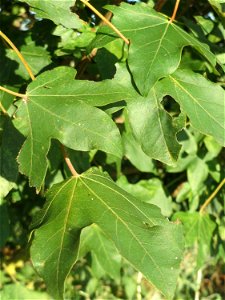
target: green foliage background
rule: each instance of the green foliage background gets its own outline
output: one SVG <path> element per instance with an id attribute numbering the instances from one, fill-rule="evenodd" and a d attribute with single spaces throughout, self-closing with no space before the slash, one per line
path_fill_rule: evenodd
<path id="1" fill-rule="evenodd" d="M 110 28 L 101 25 L 99 18 L 80 2 L 68 1 L 11 1 L 3 0 L 0 5 L 0 28 L 13 42 L 23 55 L 37 78 L 32 83 L 24 67 L 16 55 L 2 39 L 0 45 L 0 85 L 15 92 L 25 93 L 27 98 L 22 100 L 0 90 L 1 110 L 0 126 L 0 164 L 1 268 L 0 291 L 2 299 L 42 299 L 61 298 L 65 279 L 65 299 L 167 299 L 224 299 L 225 265 L 225 187 L 221 188 L 203 213 L 199 212 L 202 205 L 225 178 L 225 99 L 224 95 L 225 77 L 225 4 L 223 0 L 194 1 L 181 1 L 175 22 L 169 25 L 167 16 L 172 16 L 175 1 L 144 1 L 145 3 L 122 3 L 119 7 L 117 1 L 92 1 L 93 6 L 106 15 L 107 11 L 112 11 L 114 15 L 112 21 L 131 42 L 129 48 Z M 72 178 L 63 157 L 60 144 L 66 145 L 68 154 L 80 177 Z M 57 261 L 59 274 L 53 268 Z M 155 11 L 160 8 L 162 15 Z M 183 246 L 183 227 L 185 249 Z"/>

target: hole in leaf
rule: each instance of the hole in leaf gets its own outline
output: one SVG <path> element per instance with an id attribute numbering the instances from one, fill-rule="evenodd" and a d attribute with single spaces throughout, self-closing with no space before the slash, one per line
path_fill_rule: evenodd
<path id="1" fill-rule="evenodd" d="M 170 114 L 174 116 L 178 116 L 181 113 L 179 104 L 171 97 L 169 96 L 165 96 L 162 101 L 161 103 L 164 109 Z"/>

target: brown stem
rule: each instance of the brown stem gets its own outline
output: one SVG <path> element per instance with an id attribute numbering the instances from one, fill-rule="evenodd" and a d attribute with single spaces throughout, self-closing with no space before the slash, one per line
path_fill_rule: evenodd
<path id="1" fill-rule="evenodd" d="M 157 11 L 161 11 L 161 10 L 167 1 L 168 0 L 158 0 L 158 1 L 155 6 L 155 10 Z"/>
<path id="2" fill-rule="evenodd" d="M 97 48 L 94 48 L 89 55 L 87 55 L 83 56 L 82 60 L 78 63 L 76 67 L 77 71 L 77 73 L 76 78 L 80 79 L 85 71 L 87 67 L 87 66 L 93 59 L 96 55 L 98 50 Z M 112 16 L 112 12 L 108 11 L 105 15 L 104 17 L 110 22 Z M 113 0 L 114 4 L 118 6 L 121 2 L 121 0 Z M 103 26 L 101 25 L 105 24 L 105 21 L 101 20 L 99 24 L 99 26 Z"/>
<path id="3" fill-rule="evenodd" d="M 69 159 L 68 154 L 64 145 L 61 144 L 61 148 L 63 155 L 65 161 L 71 173 L 74 177 L 78 177 L 79 175 L 72 164 L 70 158 Z"/>
<path id="4" fill-rule="evenodd" d="M 17 55 L 20 59 L 30 76 L 33 81 L 35 78 L 31 70 L 31 69 L 26 61 L 23 56 L 14 44 L 2 31 L 0 31 L 0 35 L 11 47 L 16 53 Z"/>
<path id="5" fill-rule="evenodd" d="M 83 0 L 79 0 L 83 3 L 89 8 L 103 21 L 115 32 L 119 35 L 118 36 L 122 38 L 127 45 L 129 45 L 129 41 L 115 26 L 105 17 L 88 2 L 89 1 Z"/>
<path id="6" fill-rule="evenodd" d="M 213 199 L 219 191 L 223 186 L 225 183 L 225 177 L 220 183 L 213 193 L 209 196 L 201 207 L 199 212 L 200 212 L 201 215 L 203 213 L 205 209 Z"/>
<path id="7" fill-rule="evenodd" d="M 174 10 L 171 18 L 169 22 L 170 23 L 172 23 L 174 20 L 176 16 L 177 11 L 179 6 L 180 0 L 176 0 L 175 7 L 174 5 Z"/>
<path id="8" fill-rule="evenodd" d="M 89 55 L 85 55 L 82 59 L 77 65 L 76 67 L 77 71 L 76 79 L 77 78 L 78 80 L 78 78 L 80 79 L 85 71 L 87 67 L 88 63 L 90 63 L 95 56 L 96 56 L 97 52 L 97 48 L 94 48 Z"/>

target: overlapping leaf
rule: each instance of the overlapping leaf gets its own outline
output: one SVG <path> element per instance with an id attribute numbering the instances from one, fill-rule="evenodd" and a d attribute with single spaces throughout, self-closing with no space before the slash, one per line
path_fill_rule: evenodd
<path id="1" fill-rule="evenodd" d="M 140 97 L 133 101 L 128 104 L 128 109 L 129 119 L 134 135 L 145 153 L 152 158 L 163 162 L 170 165 L 174 164 L 178 157 L 181 147 L 177 141 L 176 136 L 178 129 L 173 123 L 172 117 L 165 111 L 161 105 L 154 87 L 151 91 L 147 97 Z"/>
<path id="2" fill-rule="evenodd" d="M 182 233 L 180 225 L 170 223 L 162 217 L 159 210 L 156 206 L 141 202 L 121 189 L 107 176 L 96 170 L 91 170 L 76 178 L 72 178 L 60 184 L 53 186 L 47 195 L 48 200 L 34 223 L 36 229 L 31 251 L 32 258 L 34 266 L 46 282 L 50 292 L 55 299 L 62 299 L 64 281 L 76 260 L 79 249 L 79 241 L 80 231 L 85 227 L 93 223 L 97 224 L 107 236 L 111 238 L 120 253 L 163 293 L 168 299 L 172 297 L 176 282 L 182 250 Z"/>
<path id="3" fill-rule="evenodd" d="M 51 300 L 50 296 L 46 293 L 42 291 L 37 291 L 29 288 L 24 284 L 18 281 L 19 282 L 9 284 L 5 284 L 2 290 L 1 291 L 1 298 L 7 300 L 11 299 L 16 300 L 26 299 L 33 300 Z M 16 268 L 16 263 L 13 263 L 13 267 Z"/>
<path id="4" fill-rule="evenodd" d="M 198 260 L 197 258 L 198 267 L 201 267 L 210 254 L 210 248 L 211 242 L 216 225 L 211 216 L 206 214 L 204 215 L 200 214 L 197 212 L 178 212 L 174 215 L 173 219 L 179 219 L 183 223 L 185 231 L 185 239 L 187 247 L 192 247 L 195 243 L 197 247 L 197 252 Z"/>
<path id="5" fill-rule="evenodd" d="M 192 125 L 202 133 L 213 136 L 221 145 L 225 146 L 225 92 L 221 87 L 204 78 L 204 77 L 189 70 L 178 70 L 167 78 L 166 78 L 161 81 L 162 86 L 165 94 L 169 94 L 171 96 L 180 104 L 181 108 L 188 116 Z"/>
<path id="6" fill-rule="evenodd" d="M 23 82 L 21 78 L 17 75 L 15 75 L 15 70 L 18 66 L 18 63 L 7 58 L 5 49 L 2 46 L 0 42 L 0 50 L 1 64 L 0 81 L 0 85 L 15 92 L 19 91 L 19 85 Z M 0 90 L 0 101 L 5 110 L 9 110 L 8 109 L 12 103 L 14 98 L 14 96 L 9 94 L 4 91 Z M 2 107 L 0 107 L 0 112 L 2 109 Z"/>
<path id="7" fill-rule="evenodd" d="M 160 208 L 163 215 L 168 217 L 171 215 L 172 211 L 172 203 L 171 198 L 166 195 L 161 182 L 159 179 L 155 178 L 147 180 L 141 180 L 134 184 L 129 183 L 125 176 L 121 176 L 117 182 L 118 185 L 131 194 L 137 198 L 144 202 L 153 204 L 159 207 Z"/>
<path id="8" fill-rule="evenodd" d="M 208 0 L 208 1 L 215 11 L 219 16 L 224 27 L 225 27 L 225 4 L 224 0 Z"/>
<path id="9" fill-rule="evenodd" d="M 130 5 L 124 3 L 118 7 L 108 7 L 114 13 L 113 22 L 116 26 L 130 41 L 128 63 L 135 82 L 141 94 L 146 96 L 154 84 L 157 80 L 174 72 L 178 67 L 180 62 L 182 49 L 186 46 L 192 46 L 213 65 L 215 65 L 215 57 L 210 51 L 208 46 L 200 42 L 175 24 L 170 22 L 165 16 L 145 5 Z M 97 39 L 93 42 L 93 47 L 101 47 L 116 38 L 116 35 L 106 27 L 101 27 L 99 30 Z"/>
<path id="10" fill-rule="evenodd" d="M 33 74 L 36 75 L 43 68 L 51 63 L 50 55 L 48 51 L 44 48 L 40 46 L 36 46 L 34 42 L 28 40 L 26 45 L 23 45 L 20 50 L 21 53 L 31 69 Z M 7 51 L 7 55 L 6 56 L 12 60 L 18 62 L 18 69 L 14 71 L 16 75 L 19 75 L 27 80 L 30 78 L 23 64 L 21 64 L 20 60 L 17 55 L 14 51 L 10 49 L 10 50 Z"/>
<path id="11" fill-rule="evenodd" d="M 100 106 L 123 99 L 130 96 L 119 84 L 109 80 L 97 83 L 95 82 L 74 80 L 75 72 L 72 68 L 61 67 L 44 73 L 29 85 L 26 94 L 27 99 L 20 104 L 17 114 L 17 122 L 23 120 L 26 124 L 28 136 L 20 152 L 18 159 L 20 166 L 20 171 L 29 177 L 31 186 L 35 186 L 39 189 L 43 182 L 47 167 L 47 163 L 46 156 L 49 150 L 51 139 L 57 139 L 62 143 L 68 147 L 76 150 L 87 151 L 93 149 L 98 149 L 115 155 L 121 157 L 122 153 L 121 140 L 119 132 L 115 124 L 107 114 L 92 106 Z"/>
<path id="12" fill-rule="evenodd" d="M 122 137 L 124 148 L 124 153 L 125 155 L 134 166 L 142 172 L 149 172 L 154 173 L 155 171 L 155 167 L 151 158 L 142 150 L 141 146 L 137 140 L 136 140 L 131 132 L 124 132 Z"/>
<path id="13" fill-rule="evenodd" d="M 100 278 L 102 274 L 101 273 L 107 274 L 115 280 L 120 281 L 121 256 L 119 255 L 118 251 L 115 246 L 111 239 L 108 238 L 103 232 L 96 224 L 92 224 L 92 225 L 86 228 L 82 231 L 81 240 L 81 244 L 79 253 L 79 257 L 84 256 L 87 252 L 91 252 L 92 258 L 92 270 L 97 278 Z M 103 272 L 99 273 L 99 268 Z"/>
<path id="14" fill-rule="evenodd" d="M 16 161 L 16 157 L 20 148 L 24 140 L 22 135 L 18 132 L 12 124 L 11 119 L 5 116 L 1 116 L 0 121 L 0 176 L 4 177 L 6 179 L 11 182 L 16 182 L 18 175 L 18 165 Z"/>
<path id="15" fill-rule="evenodd" d="M 60 24 L 68 28 L 75 28 L 73 29 L 79 28 L 82 26 L 82 22 L 77 15 L 71 12 L 70 7 L 74 6 L 75 1 L 71 0 L 56 0 L 58 1 L 52 0 L 20 0 L 21 2 L 25 2 L 31 6 L 32 10 L 34 10 L 38 17 L 52 20 L 56 25 Z"/>

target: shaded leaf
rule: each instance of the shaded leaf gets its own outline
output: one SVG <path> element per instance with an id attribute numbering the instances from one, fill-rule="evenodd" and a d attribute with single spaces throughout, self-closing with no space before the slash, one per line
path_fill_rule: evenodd
<path id="1" fill-rule="evenodd" d="M 0 175 L 9 181 L 14 182 L 17 180 L 18 174 L 18 165 L 16 161 L 16 158 L 18 154 L 24 140 L 23 136 L 16 129 L 13 125 L 9 117 L 3 116 L 5 117 L 1 117 L 2 124 L 0 126 Z"/>
<path id="2" fill-rule="evenodd" d="M 7 300 L 22 300 L 20 299 L 27 300 L 50 300 L 50 296 L 43 292 L 39 292 L 29 289 L 25 286 L 18 282 L 17 283 L 11 284 L 6 284 L 1 292 L 1 295 L 2 299 Z"/>
<path id="3" fill-rule="evenodd" d="M 214 22 L 211 20 L 205 18 L 201 16 L 195 16 L 195 19 L 197 22 L 199 24 L 206 35 L 210 33 L 214 27 Z"/>
<path id="4" fill-rule="evenodd" d="M 178 157 L 181 146 L 177 141 L 176 136 L 178 129 L 174 126 L 172 117 L 167 113 L 161 105 L 154 87 L 149 94 L 147 98 L 140 97 L 129 103 L 128 104 L 128 111 L 129 121 L 135 137 L 141 146 L 143 150 L 148 156 L 152 158 L 163 162 L 169 165 L 173 165 L 176 161 Z"/>
<path id="5" fill-rule="evenodd" d="M 124 132 L 122 136 L 122 139 L 124 147 L 124 154 L 135 167 L 142 172 L 148 172 L 155 173 L 156 171 L 154 164 L 151 158 L 142 150 L 141 146 L 135 139 L 131 132 L 127 133 L 128 132 Z"/>
<path id="6" fill-rule="evenodd" d="M 127 180 L 125 176 L 123 176 L 118 179 L 117 184 L 122 188 L 131 194 L 138 199 L 139 199 L 144 202 L 156 205 L 157 206 L 161 209 L 162 214 L 165 216 L 170 216 L 172 211 L 172 203 L 171 198 L 166 196 L 165 192 L 162 186 L 162 182 L 157 178 L 155 178 L 147 180 L 141 180 L 138 182 L 134 184 L 130 184 Z"/>
<path id="7" fill-rule="evenodd" d="M 74 6 L 74 1 L 72 0 L 56 0 L 58 1 L 52 0 L 20 0 L 21 2 L 25 2 L 31 6 L 32 10 L 36 13 L 38 17 L 52 20 L 56 25 L 60 24 L 68 28 L 75 28 L 73 29 L 79 28 L 82 26 L 82 22 L 79 18 L 77 14 L 71 12 L 70 7 Z"/>
<path id="8" fill-rule="evenodd" d="M 33 74 L 36 75 L 43 68 L 51 63 L 50 55 L 48 51 L 43 47 L 39 46 L 36 46 L 34 42 L 32 40 L 28 40 L 26 44 L 21 47 L 20 51 L 22 55 L 28 64 L 31 69 Z M 27 71 L 24 66 L 21 62 L 14 50 L 10 49 L 9 49 L 6 56 L 12 60 L 18 62 L 18 69 L 15 70 L 15 74 L 20 76 L 26 79 L 27 81 L 30 77 Z"/>
<path id="9" fill-rule="evenodd" d="M 164 79 L 161 82 L 165 94 L 169 94 L 171 96 L 180 104 L 181 108 L 188 116 L 192 125 L 202 133 L 213 136 L 221 145 L 225 146 L 225 92 L 221 87 L 209 81 L 199 74 L 197 74 L 189 70 L 177 70 L 175 73 Z"/>
<path id="10" fill-rule="evenodd" d="M 112 240 L 107 237 L 99 227 L 95 223 L 82 231 L 81 240 L 81 248 L 78 255 L 83 255 L 90 251 L 92 255 L 92 260 L 95 261 L 95 265 L 99 264 L 102 269 L 110 276 L 114 279 L 118 280 L 120 279 L 121 257 L 118 252 Z M 95 275 L 99 278 L 98 274 Z M 92 266 L 93 268 L 93 261 Z"/>
<path id="11" fill-rule="evenodd" d="M 6 52 L 0 43 L 1 70 L 0 75 L 0 85 L 15 92 L 19 92 L 19 85 L 23 82 L 21 77 L 15 74 L 15 69 L 18 68 L 18 63 L 6 57 Z M 9 94 L 4 91 L 0 90 L 0 101 L 3 107 L 7 110 L 9 110 L 8 109 L 12 103 L 15 96 Z M 0 110 L 1 112 L 1 107 Z"/>
<path id="12" fill-rule="evenodd" d="M 190 186 L 194 195 L 195 194 L 200 190 L 200 188 L 204 183 L 204 182 L 208 176 L 209 171 L 206 163 L 201 159 L 197 156 L 196 157 L 190 165 L 187 170 L 187 175 Z"/>
<path id="13" fill-rule="evenodd" d="M 122 135 L 122 140 L 124 148 L 124 154 L 134 166 L 142 172 L 146 172 L 157 173 L 156 168 L 154 164 L 152 159 L 142 150 L 141 146 L 138 141 L 137 141 L 133 135 L 132 130 L 128 121 L 127 115 L 127 111 L 124 111 L 124 115 L 125 119 L 124 123 L 125 125 L 125 130 Z"/>
<path id="14" fill-rule="evenodd" d="M 225 27 L 225 4 L 224 0 L 208 0 L 208 1 L 211 5 L 215 11 L 219 16 L 224 27 Z"/>
<path id="15" fill-rule="evenodd" d="M 189 130 L 185 128 L 180 132 L 179 131 L 178 138 L 179 142 L 182 146 L 182 150 L 186 152 L 187 154 L 192 155 L 196 154 L 198 149 L 197 141 L 196 140 L 193 134 L 192 135 L 190 128 L 192 127 L 189 127 Z"/>
<path id="16" fill-rule="evenodd" d="M 0 241 L 0 248 L 2 248 L 4 247 L 7 240 L 10 234 L 10 218 L 8 212 L 8 208 L 6 203 L 1 203 L 1 197 L 2 191 L 0 194 L 0 208 L 1 224 Z M 2 190 L 1 181 L 1 176 L 0 179 L 0 187 Z"/>
<path id="17" fill-rule="evenodd" d="M 135 267 L 155 286 L 168 298 L 172 297 L 176 282 L 182 250 L 182 232 L 179 225 L 170 223 L 160 214 L 160 210 L 155 206 L 137 200 L 117 186 L 109 177 L 96 170 L 91 170 L 76 178 L 72 178 L 51 188 L 47 195 L 48 200 L 34 222 L 35 234 L 31 250 L 33 263 L 38 272 L 45 280 L 51 294 L 57 299 L 62 299 L 64 281 L 77 259 L 79 248 L 79 238 L 81 229 L 94 223 L 98 225 L 105 234 L 112 239 L 120 253 L 124 257 Z"/>
<path id="18" fill-rule="evenodd" d="M 173 217 L 174 220 L 179 219 L 183 223 L 185 231 L 185 239 L 187 247 L 193 247 L 196 243 L 197 247 L 197 261 L 198 267 L 201 267 L 206 261 L 210 254 L 210 249 L 214 231 L 216 227 L 216 223 L 212 219 L 210 215 L 206 214 L 201 214 L 197 212 L 176 212 Z"/>
<path id="19" fill-rule="evenodd" d="M 11 190 L 16 187 L 16 184 L 5 179 L 4 177 L 0 176 L 0 202 L 6 195 L 7 197 L 7 195 L 10 191 Z"/>
<path id="20" fill-rule="evenodd" d="M 214 140 L 215 139 L 209 136 L 206 136 L 204 139 L 204 143 L 207 149 L 211 159 L 217 157 L 221 151 L 222 149 L 221 145 L 220 145 Z"/>

